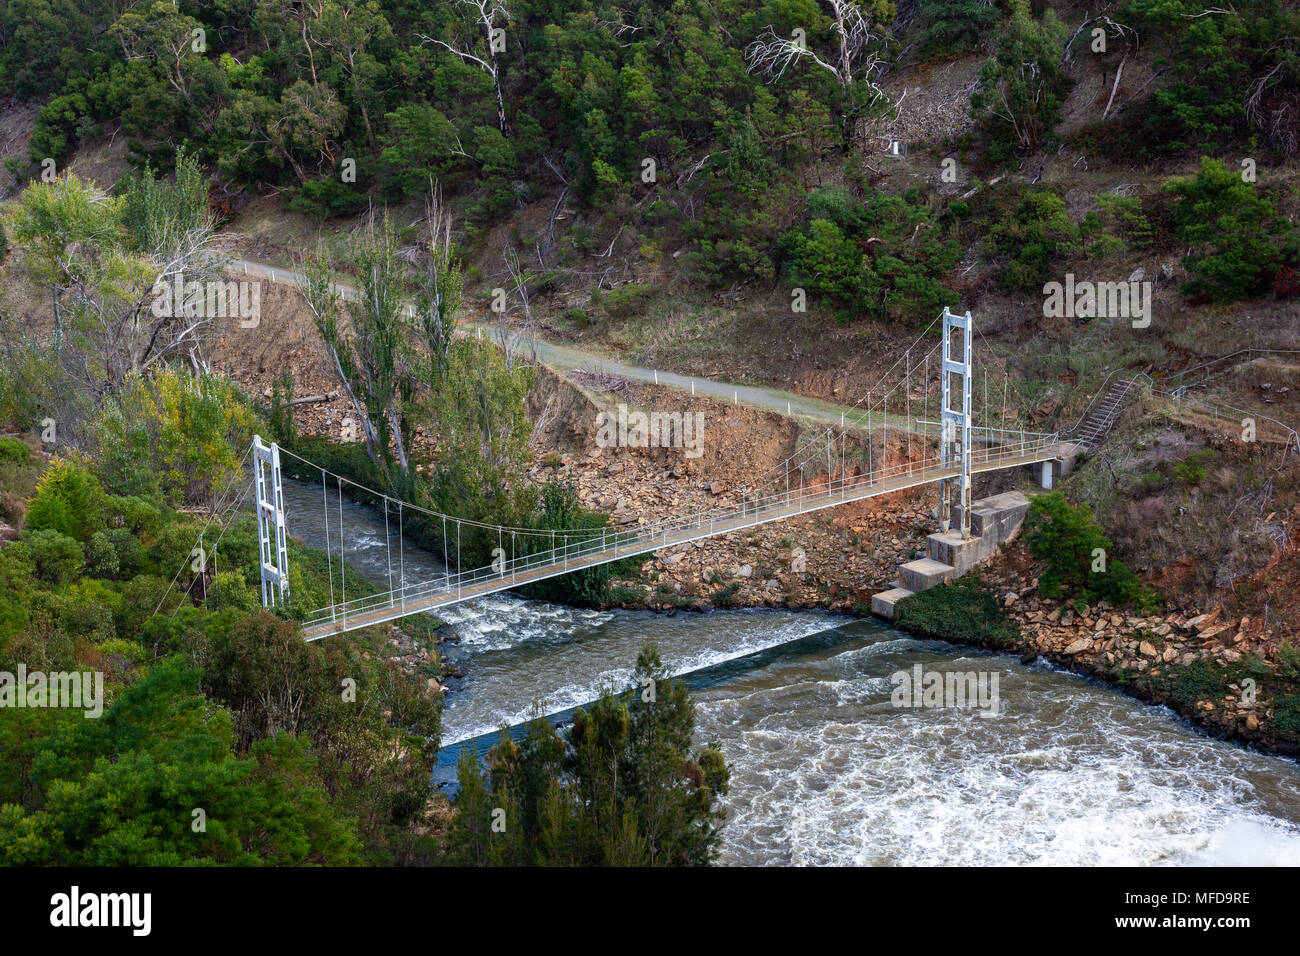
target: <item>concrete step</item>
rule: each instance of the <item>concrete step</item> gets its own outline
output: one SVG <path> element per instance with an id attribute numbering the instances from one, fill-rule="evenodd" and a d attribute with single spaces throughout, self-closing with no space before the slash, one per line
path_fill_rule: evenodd
<path id="1" fill-rule="evenodd" d="M 872 612 L 891 621 L 897 618 L 897 604 L 905 598 L 911 596 L 914 592 L 902 587 L 896 587 L 889 590 L 875 594 L 872 598 Z"/>
<path id="2" fill-rule="evenodd" d="M 995 545 L 1011 539 L 1017 533 L 1030 505 L 1026 496 L 1019 492 L 1007 492 L 973 501 L 971 509 L 970 531 L 972 536 L 992 536 Z M 1070 445 L 1062 445 L 1063 456 L 1068 456 L 1068 465 L 1072 468 L 1077 452 Z M 947 562 L 947 558 L 930 550 L 929 557 Z M 959 510 L 954 519 L 960 520 Z"/>
<path id="3" fill-rule="evenodd" d="M 927 536 L 927 552 L 929 559 L 953 570 L 958 574 L 963 574 L 971 568 L 990 557 L 997 551 L 998 543 L 995 537 L 973 535 L 964 539 L 959 531 L 932 533 Z M 976 513 L 972 506 L 972 519 Z"/>
<path id="4" fill-rule="evenodd" d="M 1020 491 L 1011 491 L 977 500 L 971 506 L 971 534 L 983 537 L 993 537 L 998 544 L 1011 540 L 1018 531 L 1029 508 L 1028 498 Z"/>
<path id="5" fill-rule="evenodd" d="M 915 592 L 923 591 L 942 583 L 946 577 L 959 577 L 960 573 L 953 566 L 928 558 L 912 560 L 900 566 L 900 579 L 905 589 Z"/>

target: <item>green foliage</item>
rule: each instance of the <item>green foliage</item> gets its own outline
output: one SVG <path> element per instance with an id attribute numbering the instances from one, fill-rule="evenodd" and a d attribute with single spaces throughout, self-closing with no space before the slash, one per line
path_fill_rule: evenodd
<path id="1" fill-rule="evenodd" d="M 85 562 L 83 548 L 77 540 L 53 529 L 29 530 L 21 536 L 31 555 L 37 577 L 46 582 L 57 585 L 73 581 L 81 572 Z"/>
<path id="2" fill-rule="evenodd" d="M 20 439 L 7 436 L 0 436 L 0 463 L 26 465 L 31 461 L 31 448 Z"/>
<path id="3" fill-rule="evenodd" d="M 269 431 L 268 440 L 276 441 L 283 446 L 293 446 L 297 437 L 294 422 L 293 402 L 294 396 L 294 382 L 292 372 L 284 367 L 274 379 L 268 419 Z"/>
<path id="4" fill-rule="evenodd" d="M 1144 210 L 1141 197 L 1114 194 L 1099 194 L 1092 198 L 1101 207 L 1100 212 L 1090 212 L 1080 227 L 1080 236 L 1089 257 L 1098 258 L 1114 253 L 1123 254 L 1131 251 L 1149 248 L 1155 242 L 1156 232 Z"/>
<path id="5" fill-rule="evenodd" d="M 253 611 L 260 605 L 260 596 L 256 588 L 245 581 L 243 574 L 237 571 L 221 571 L 216 574 L 207 589 L 207 606 L 214 611 L 230 608 L 242 611 Z"/>
<path id="6" fill-rule="evenodd" d="M 1055 261 L 1077 252 L 1080 235 L 1079 229 L 1067 214 L 1064 200 L 1055 193 L 1044 190 L 1030 190 L 1023 195 L 1009 213 L 988 227 L 987 242 L 991 251 L 1003 259 L 999 279 L 1007 288 L 1038 291 L 1049 278 Z"/>
<path id="7" fill-rule="evenodd" d="M 738 596 L 740 587 L 740 582 L 731 582 L 720 588 L 714 592 L 711 599 L 712 603 L 719 607 L 727 608 L 736 606 L 739 602 Z"/>
<path id="8" fill-rule="evenodd" d="M 862 315 L 876 319 L 915 320 L 932 314 L 956 296 L 942 284 L 959 257 L 959 244 L 944 237 L 942 228 L 917 191 L 900 198 L 870 190 L 862 202 L 838 188 L 822 187 L 808 198 L 808 224 L 783 236 L 791 283 L 814 295 L 824 296 L 842 309 L 842 320 Z"/>
<path id="9" fill-rule="evenodd" d="M 347 822 L 330 803 L 305 741 L 286 734 L 260 741 L 245 758 L 232 753 L 230 713 L 212 707 L 198 691 L 198 674 L 174 660 L 156 664 L 145 678 L 124 691 L 99 721 L 51 721 L 39 739 L 26 745 L 35 755 L 27 765 L 34 791 L 46 795 L 39 803 L 24 787 L 17 792 L 29 799 L 0 806 L 0 861 L 7 865 L 170 865 L 202 863 L 297 865 L 308 863 L 354 864 L 359 858 L 359 845 Z M 205 810 L 204 828 L 192 827 L 196 806 Z"/>
<path id="10" fill-rule="evenodd" d="M 997 35 L 994 55 L 981 70 L 978 89 L 971 99 L 972 116 L 980 123 L 990 142 L 990 155 L 996 162 L 1009 158 L 1013 151 L 1023 154 L 1036 150 L 1053 136 L 1070 80 L 1061 63 L 1061 54 L 1068 32 L 1053 10 L 1047 10 L 1041 23 L 1033 18 L 1028 0 L 1008 0 L 1009 17 Z"/>
<path id="11" fill-rule="evenodd" d="M 611 318 L 624 319 L 644 311 L 646 304 L 656 296 L 657 290 L 652 286 L 642 283 L 629 283 L 614 289 L 607 293 L 601 293 L 599 289 L 593 292 L 591 301 L 593 306 L 601 308 Z"/>
<path id="12" fill-rule="evenodd" d="M 922 25 L 913 40 L 921 57 L 926 60 L 960 55 L 978 50 L 982 44 L 982 38 L 991 34 L 1001 15 L 995 5 L 978 0 L 923 0 L 916 9 Z"/>
<path id="13" fill-rule="evenodd" d="M 257 416 L 235 383 L 221 376 L 207 374 L 197 379 L 177 369 L 162 366 L 145 375 L 131 374 L 120 391 L 104 402 L 92 426 L 97 446 L 96 472 L 108 487 L 116 493 L 132 496 L 159 490 L 169 502 L 212 505 L 238 473 L 241 458 L 258 425 Z"/>
<path id="14" fill-rule="evenodd" d="M 1183 262 L 1197 276 L 1183 286 L 1186 293 L 1224 301 L 1252 298 L 1265 291 L 1280 265 L 1300 263 L 1300 232 L 1279 216 L 1270 200 L 1223 162 L 1204 156 L 1197 176 L 1173 180 L 1165 187 L 1176 197 L 1174 219 L 1177 238 L 1191 249 Z"/>
<path id="15" fill-rule="evenodd" d="M 1156 89 L 1141 118 L 1139 134 L 1133 136 L 1144 159 L 1195 150 L 1213 155 L 1231 146 L 1247 145 L 1251 136 L 1260 136 L 1265 144 L 1284 153 L 1293 153 L 1300 120 L 1286 104 L 1300 74 L 1293 46 L 1278 39 L 1295 36 L 1300 27 L 1300 12 L 1284 0 L 1254 0 L 1239 11 L 1206 15 L 1204 5 L 1184 0 L 1134 0 L 1116 17 L 1140 31 L 1144 40 L 1153 40 L 1154 65 L 1172 76 L 1172 81 Z M 1247 110 L 1247 97 L 1256 97 L 1253 110 Z"/>
<path id="16" fill-rule="evenodd" d="M 1209 448 L 1204 448 L 1190 454 L 1183 462 L 1177 463 L 1173 469 L 1173 476 L 1181 482 L 1190 485 L 1198 485 L 1206 477 L 1206 466 L 1214 462 L 1218 457 L 1216 452 Z"/>
<path id="17" fill-rule="evenodd" d="M 1293 742 L 1300 742 L 1300 694 L 1278 695 L 1273 701 L 1273 724 L 1278 734 Z"/>
<path id="18" fill-rule="evenodd" d="M 486 774 L 467 749 L 459 768 L 460 789 L 455 801 L 457 812 L 448 840 L 448 861 L 462 865 L 707 865 L 715 859 L 724 815 L 718 800 L 728 792 L 730 771 L 717 749 L 693 747 L 695 708 L 683 683 L 669 677 L 653 645 L 647 645 L 638 656 L 632 689 L 618 695 L 607 691 L 590 707 L 576 710 L 572 726 L 562 734 L 541 717 L 530 723 L 520 741 L 505 733 L 488 754 Z"/>
<path id="19" fill-rule="evenodd" d="M 290 190 L 286 205 L 286 209 L 308 215 L 319 220 L 356 214 L 364 208 L 366 198 L 354 185 L 342 182 L 336 173 L 321 178 L 309 180 Z"/>
<path id="20" fill-rule="evenodd" d="M 158 178 L 148 162 L 139 172 L 130 172 L 120 181 L 117 188 L 122 198 L 122 219 L 130 243 L 139 252 L 177 251 L 196 235 L 201 234 L 208 226 L 206 178 L 194 155 L 178 149 L 175 156 L 175 180 L 171 181 Z"/>
<path id="21" fill-rule="evenodd" d="M 29 502 L 26 519 L 26 526 L 31 530 L 51 529 L 81 542 L 87 541 L 102 524 L 105 499 L 97 479 L 79 464 L 67 459 L 55 458 L 38 479 L 35 497 Z"/>
<path id="22" fill-rule="evenodd" d="M 116 549 L 107 535 L 101 531 L 96 531 L 85 545 L 85 563 L 86 573 L 94 577 L 105 578 L 114 578 L 118 576 L 120 568 Z"/>
<path id="23" fill-rule="evenodd" d="M 977 576 L 972 573 L 949 585 L 941 584 L 906 598 L 898 604 L 896 625 L 906 632 L 942 640 L 1003 648 L 1016 646 L 1021 638 L 1018 624 L 1007 615 L 995 595 L 982 587 Z"/>
<path id="24" fill-rule="evenodd" d="M 604 605 L 611 600 L 610 584 L 614 578 L 635 575 L 638 571 L 641 559 L 635 557 L 599 565 L 525 586 L 520 593 L 537 599 L 587 605 Z M 612 543 L 617 532 L 608 516 L 583 508 L 573 483 L 552 480 L 542 487 L 538 513 L 532 525 L 539 531 L 607 531 Z M 549 552 L 550 540 L 544 535 L 527 538 L 521 554 Z"/>
<path id="25" fill-rule="evenodd" d="M 526 526 L 538 507 L 537 491 L 526 482 L 527 445 L 532 429 L 525 412 L 524 399 L 534 379 L 531 367 L 508 360 L 496 346 L 470 339 L 458 339 L 449 347 L 446 375 L 430 398 L 436 413 L 440 453 L 429 492 L 438 511 L 480 521 L 518 527 Z M 489 532 L 463 527 L 459 551 L 463 568 L 487 565 L 493 547 L 511 547 Z M 424 532 L 432 540 L 441 542 L 442 528 L 430 526 Z M 516 542 L 515 555 L 523 553 Z"/>
<path id="26" fill-rule="evenodd" d="M 240 752 L 282 731 L 309 739 L 316 748 L 318 773 L 339 806 L 357 815 L 363 815 L 367 839 L 379 839 L 391 828 L 407 825 L 424 807 L 440 730 L 440 702 L 429 700 L 393 663 L 377 658 L 364 646 L 338 641 L 325 646 L 305 644 L 295 626 L 263 612 L 236 617 L 228 626 L 210 628 L 205 638 L 188 650 L 193 659 L 204 661 L 203 686 L 206 693 L 229 707 L 234 716 L 234 745 Z M 355 685 L 355 700 L 344 699 L 347 687 Z"/>
<path id="27" fill-rule="evenodd" d="M 1103 598 L 1115 605 L 1134 604 L 1141 608 L 1153 607 L 1155 599 L 1133 572 L 1112 554 L 1113 546 L 1087 506 L 1071 506 L 1060 490 L 1033 496 L 1024 526 L 1025 541 L 1034 556 L 1048 563 L 1039 577 L 1039 591 L 1048 598 L 1066 597 L 1089 605 Z"/>

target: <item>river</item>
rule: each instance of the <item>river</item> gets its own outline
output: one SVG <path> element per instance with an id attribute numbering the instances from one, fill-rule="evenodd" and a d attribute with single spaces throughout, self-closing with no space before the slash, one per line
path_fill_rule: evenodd
<path id="1" fill-rule="evenodd" d="M 733 769 L 721 863 L 747 865 L 1101 864 L 1106 865 L 1300 865 L 1300 766 L 1213 739 L 1169 711 L 1045 664 L 1021 665 L 1017 658 L 908 636 L 883 623 L 809 611 L 761 610 L 668 615 L 637 611 L 592 611 L 499 594 L 440 611 L 461 637 L 461 645 L 443 649 L 466 673 L 463 689 L 447 695 L 437 781 L 450 782 L 462 746 L 487 747 L 502 724 L 517 725 L 537 711 L 558 716 L 595 698 L 604 684 L 624 685 L 642 641 L 655 639 L 666 664 L 692 686 L 698 710 L 698 740 L 717 742 Z M 900 707 L 891 698 L 894 673 L 913 673 L 918 664 L 928 672 L 980 673 L 997 690 L 997 706 Z M 365 507 L 345 501 L 343 517 L 348 564 L 385 587 L 388 573 L 383 518 Z M 324 546 L 324 525 L 319 486 L 284 483 L 290 532 L 310 545 Z M 403 562 L 410 582 L 442 573 L 441 561 L 407 544 Z M 338 505 L 329 519 L 331 540 L 338 542 Z"/>

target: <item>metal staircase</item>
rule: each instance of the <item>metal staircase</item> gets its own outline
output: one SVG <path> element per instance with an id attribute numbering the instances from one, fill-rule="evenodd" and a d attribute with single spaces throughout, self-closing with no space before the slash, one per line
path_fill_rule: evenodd
<path id="1" fill-rule="evenodd" d="M 1106 437 L 1138 385 L 1139 377 L 1111 382 L 1109 387 L 1084 413 L 1070 440 L 1084 452 L 1094 451 Z"/>

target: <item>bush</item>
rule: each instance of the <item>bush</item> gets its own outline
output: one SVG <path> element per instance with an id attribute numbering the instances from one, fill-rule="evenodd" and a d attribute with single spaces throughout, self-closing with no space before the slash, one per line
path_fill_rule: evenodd
<path id="1" fill-rule="evenodd" d="M 896 626 L 909 633 L 941 640 L 1005 648 L 1017 645 L 1021 638 L 1018 624 L 1007 616 L 995 595 L 983 589 L 977 576 L 972 574 L 958 580 L 951 585 L 942 584 L 905 598 L 898 604 Z"/>
<path id="2" fill-rule="evenodd" d="M 60 630 L 74 637 L 81 637 L 97 644 L 117 636 L 116 622 L 122 603 L 122 597 L 112 587 L 92 578 L 83 578 L 70 585 L 66 593 L 56 597 L 52 604 L 55 614 L 55 621 Z"/>
<path id="3" fill-rule="evenodd" d="M 163 519 L 163 513 L 160 502 L 137 496 L 108 496 L 104 506 L 106 524 L 119 524 L 132 535 L 148 539 L 153 537 L 161 527 Z"/>
<path id="4" fill-rule="evenodd" d="M 162 368 L 145 376 L 131 375 L 118 393 L 106 401 L 93 427 L 99 451 L 96 466 L 98 475 L 114 494 L 147 495 L 160 490 L 170 503 L 212 505 L 238 474 L 243 454 L 258 426 L 257 416 L 234 381 L 208 374 L 197 380 L 178 369 Z"/>
<path id="5" fill-rule="evenodd" d="M 981 37 L 988 35 L 999 20 L 1000 14 L 996 6 L 976 0 L 925 0 L 919 6 L 918 13 L 923 25 L 915 40 L 919 56 L 924 60 L 954 56 L 979 49 Z"/>
<path id="6" fill-rule="evenodd" d="M 1272 203 L 1223 162 L 1203 156 L 1200 170 L 1195 177 L 1173 180 L 1165 187 L 1175 196 L 1174 221 L 1178 240 L 1192 249 L 1183 261 L 1196 277 L 1182 286 L 1185 293 L 1223 301 L 1246 299 L 1265 293 L 1281 266 L 1297 264 L 1300 234 L 1278 215 Z"/>
<path id="7" fill-rule="evenodd" d="M 634 557 L 588 568 L 528 585 L 520 589 L 522 594 L 538 599 L 585 605 L 603 605 L 611 602 L 611 581 L 617 577 L 626 577 L 636 573 L 642 559 Z M 541 489 L 540 511 L 534 525 L 540 531 L 593 530 L 608 529 L 612 540 L 616 530 L 606 515 L 582 508 L 575 486 L 553 479 Z M 546 552 L 550 542 L 543 536 L 522 539 L 521 554 Z"/>
<path id="8" fill-rule="evenodd" d="M 87 541 L 102 524 L 103 494 L 95 477 L 79 465 L 66 459 L 56 458 L 46 469 L 38 480 L 36 494 L 29 504 L 26 519 L 27 528 L 35 530 L 52 530 L 82 542 Z"/>
<path id="9" fill-rule="evenodd" d="M 228 608 L 250 611 L 260 606 L 260 597 L 257 591 L 245 581 L 243 574 L 237 571 L 227 571 L 217 573 L 207 590 L 207 605 L 213 612 Z"/>
<path id="10" fill-rule="evenodd" d="M 943 228 L 918 191 L 913 190 L 904 197 L 889 196 L 870 189 L 861 202 L 843 189 L 827 187 L 816 190 L 808 199 L 808 225 L 786 233 L 782 239 L 791 283 L 844 309 L 840 316 L 845 320 L 860 312 L 871 318 L 895 320 L 930 316 L 955 297 L 942 283 L 960 255 L 957 242 L 943 238 Z"/>
<path id="11" fill-rule="evenodd" d="M 1024 194 L 1011 212 L 989 227 L 987 241 L 996 255 L 1004 257 L 999 280 L 1008 288 L 1038 291 L 1051 274 L 1052 267 L 1058 258 L 1071 255 L 1078 251 L 1080 231 L 1067 214 L 1064 200 L 1054 193 L 1044 190 L 1032 190 Z"/>
<path id="12" fill-rule="evenodd" d="M 1034 557 L 1047 561 L 1047 567 L 1039 577 L 1039 591 L 1048 598 L 1067 597 L 1087 604 L 1103 598 L 1116 605 L 1135 604 L 1145 609 L 1153 606 L 1155 599 L 1133 572 L 1111 554 L 1113 546 L 1087 506 L 1071 506 L 1060 491 L 1033 496 L 1025 523 L 1025 541 Z"/>
<path id="13" fill-rule="evenodd" d="M 55 529 L 42 529 L 25 531 L 21 540 L 29 547 L 37 577 L 51 584 L 61 584 L 71 581 L 80 574 L 85 563 L 83 549 L 77 540 Z"/>
<path id="14" fill-rule="evenodd" d="M 122 580 L 130 580 L 140 568 L 143 558 L 143 550 L 135 535 L 126 527 L 108 529 L 106 536 L 113 549 L 118 569 L 118 577 Z"/>
<path id="15" fill-rule="evenodd" d="M 1279 735 L 1283 736 L 1292 741 L 1300 741 L 1300 695 L 1280 695 L 1274 699 L 1274 725 Z"/>
<path id="16" fill-rule="evenodd" d="M 85 551 L 86 572 L 94 577 L 101 578 L 115 578 L 119 573 L 119 564 L 116 550 L 107 535 L 103 531 L 94 533 L 86 544 Z"/>
<path id="17" fill-rule="evenodd" d="M 31 449 L 25 442 L 13 437 L 0 437 L 0 462 L 25 465 L 31 462 Z"/>
<path id="18" fill-rule="evenodd" d="M 1216 452 L 1209 448 L 1203 448 L 1189 455 L 1184 461 L 1177 464 L 1173 467 L 1173 474 L 1176 479 L 1188 485 L 1198 485 L 1206 477 L 1206 466 L 1214 462 L 1218 457 Z"/>

